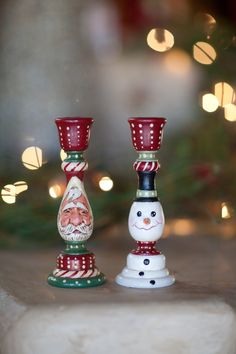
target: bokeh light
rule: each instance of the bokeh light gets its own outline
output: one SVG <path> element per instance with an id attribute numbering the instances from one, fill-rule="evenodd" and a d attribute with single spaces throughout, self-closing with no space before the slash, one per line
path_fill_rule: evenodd
<path id="1" fill-rule="evenodd" d="M 232 122 L 236 121 L 236 105 L 234 104 L 229 104 L 224 107 L 224 115 L 225 119 Z"/>
<path id="2" fill-rule="evenodd" d="M 200 30 L 201 28 L 205 34 L 206 33 L 208 40 L 216 28 L 216 20 L 211 14 L 207 13 L 199 13 L 195 16 L 195 20 Z"/>
<path id="3" fill-rule="evenodd" d="M 214 93 L 218 100 L 220 106 L 223 107 L 234 102 L 235 98 L 235 94 L 234 90 L 228 83 L 224 82 L 219 82 L 214 85 Z"/>
<path id="4" fill-rule="evenodd" d="M 207 13 L 204 13 L 203 16 L 205 18 L 204 21 L 204 28 L 208 38 L 210 38 L 211 33 L 212 34 L 216 27 L 216 22 L 215 18 L 211 15 Z"/>
<path id="5" fill-rule="evenodd" d="M 22 162 L 24 166 L 28 169 L 33 170 L 35 170 L 41 167 L 42 165 L 42 151 L 39 147 L 33 146 L 26 148 L 22 154 Z"/>
<path id="6" fill-rule="evenodd" d="M 231 218 L 231 214 L 228 206 L 226 202 L 223 202 L 221 206 L 221 215 L 222 219 L 227 219 Z"/>
<path id="7" fill-rule="evenodd" d="M 215 61 L 216 57 L 216 52 L 214 48 L 208 43 L 204 42 L 198 42 L 194 44 L 193 49 L 193 56 L 196 61 L 202 64 L 209 65 L 213 63 Z"/>
<path id="8" fill-rule="evenodd" d="M 62 189 L 60 185 L 59 184 L 55 184 L 49 187 L 49 194 L 51 197 L 55 199 L 61 196 L 62 194 Z"/>
<path id="9" fill-rule="evenodd" d="M 6 202 L 8 204 L 14 204 L 16 201 L 16 187 L 14 185 L 10 184 L 6 185 L 5 185 L 1 191 L 1 196 L 4 202 Z"/>
<path id="10" fill-rule="evenodd" d="M 67 154 L 62 148 L 60 152 L 60 157 L 63 162 L 67 157 Z"/>
<path id="11" fill-rule="evenodd" d="M 15 189 L 15 194 L 17 195 L 27 190 L 28 190 L 28 186 L 26 182 L 24 181 L 19 181 L 14 183 Z"/>
<path id="12" fill-rule="evenodd" d="M 191 67 L 191 59 L 187 52 L 183 50 L 179 49 L 172 49 L 171 51 L 167 52 L 164 58 L 164 64 L 167 70 L 172 73 L 176 75 L 183 75 L 189 72 Z"/>
<path id="13" fill-rule="evenodd" d="M 195 231 L 196 227 L 193 221 L 189 219 L 179 219 L 175 221 L 172 226 L 173 227 L 172 232 L 175 234 L 179 236 L 186 236 L 190 235 Z"/>
<path id="14" fill-rule="evenodd" d="M 149 47 L 156 51 L 160 52 L 164 52 L 172 48 L 174 44 L 174 38 L 173 34 L 169 31 L 165 29 L 161 28 L 151 29 L 147 36 L 147 43 Z"/>
<path id="15" fill-rule="evenodd" d="M 99 186 L 101 190 L 106 191 L 110 191 L 113 187 L 113 182 L 111 178 L 107 176 L 102 177 L 99 181 Z"/>
<path id="16" fill-rule="evenodd" d="M 209 112 L 213 112 L 216 111 L 219 105 L 218 99 L 213 94 L 209 93 L 202 95 L 202 107 L 205 111 Z"/>

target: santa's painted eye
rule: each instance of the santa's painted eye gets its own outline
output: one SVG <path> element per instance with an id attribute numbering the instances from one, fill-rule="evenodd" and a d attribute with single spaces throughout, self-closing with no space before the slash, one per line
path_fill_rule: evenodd
<path id="1" fill-rule="evenodd" d="M 88 213 L 86 210 L 82 210 L 80 211 L 81 215 L 87 215 Z"/>
<path id="2" fill-rule="evenodd" d="M 138 210 L 137 215 L 139 218 L 142 214 L 142 212 L 140 211 L 139 212 Z"/>
<path id="3" fill-rule="evenodd" d="M 156 216 L 156 212 L 154 211 L 152 211 L 151 214 L 152 217 L 155 217 Z"/>

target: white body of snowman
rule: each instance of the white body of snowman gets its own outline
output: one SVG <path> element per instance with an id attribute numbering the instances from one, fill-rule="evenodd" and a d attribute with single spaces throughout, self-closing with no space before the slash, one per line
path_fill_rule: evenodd
<path id="1" fill-rule="evenodd" d="M 129 224 L 129 231 L 131 235 L 137 242 L 139 246 L 138 248 L 130 253 L 127 258 L 127 265 L 116 278 L 116 282 L 120 285 L 135 288 L 157 288 L 164 287 L 174 284 L 175 279 L 169 272 L 166 266 L 165 256 L 159 253 L 154 247 L 155 243 L 162 235 L 164 227 L 165 221 L 162 207 L 159 201 L 134 201 L 131 207 L 128 224 Z"/>

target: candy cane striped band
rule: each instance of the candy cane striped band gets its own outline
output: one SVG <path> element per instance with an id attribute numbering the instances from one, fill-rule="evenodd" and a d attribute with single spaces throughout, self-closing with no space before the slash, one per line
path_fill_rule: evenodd
<path id="1" fill-rule="evenodd" d="M 87 170 L 88 166 L 88 165 L 87 161 L 79 162 L 67 162 L 63 161 L 61 166 L 63 171 L 68 172 L 76 172 L 83 171 Z"/>
<path id="2" fill-rule="evenodd" d="M 93 277 L 99 275 L 100 273 L 97 268 L 96 268 L 92 270 L 78 271 L 68 271 L 57 269 L 56 268 L 53 272 L 53 275 L 57 277 L 68 278 L 74 278 L 72 279 L 79 278 L 84 278 Z"/>
<path id="3" fill-rule="evenodd" d="M 133 165 L 134 170 L 137 171 L 157 171 L 159 169 L 160 165 L 158 161 L 135 161 L 135 163 Z"/>

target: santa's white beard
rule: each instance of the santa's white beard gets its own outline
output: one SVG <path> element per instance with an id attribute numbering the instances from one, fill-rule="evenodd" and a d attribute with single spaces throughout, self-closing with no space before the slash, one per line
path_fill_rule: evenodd
<path id="1" fill-rule="evenodd" d="M 79 224 L 81 225 L 75 226 L 72 224 L 68 224 L 68 225 L 64 227 L 59 223 L 59 231 L 62 238 L 68 241 L 82 241 L 86 240 L 91 236 L 93 228 L 92 229 L 92 225 L 87 225 L 84 223 Z"/>

